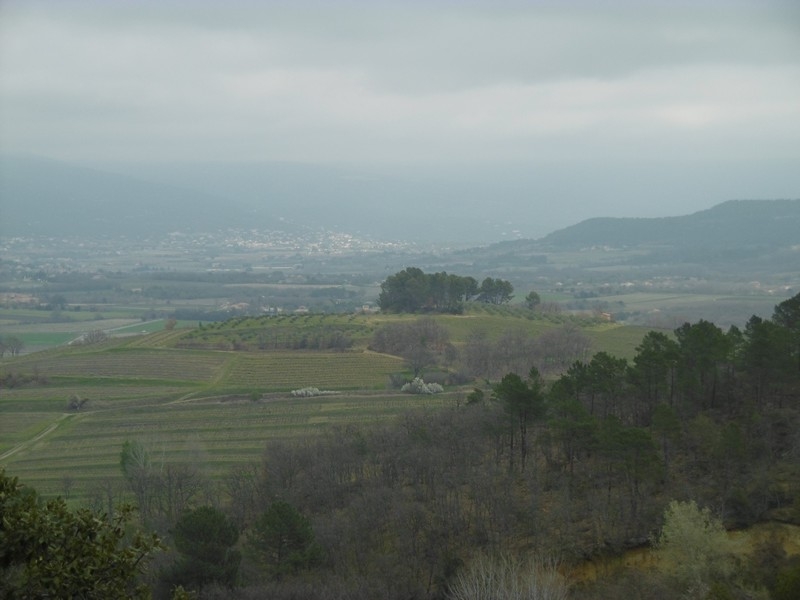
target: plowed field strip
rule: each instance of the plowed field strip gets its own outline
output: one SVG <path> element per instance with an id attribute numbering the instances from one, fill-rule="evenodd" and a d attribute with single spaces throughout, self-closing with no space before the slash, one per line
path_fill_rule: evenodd
<path id="1" fill-rule="evenodd" d="M 175 351 L 166 349 L 122 348 L 113 351 L 93 353 L 73 353 L 50 356 L 39 362 L 33 363 L 38 372 L 45 376 L 111 377 L 177 380 L 192 381 L 211 381 L 227 360 L 227 356 L 222 353 Z"/>

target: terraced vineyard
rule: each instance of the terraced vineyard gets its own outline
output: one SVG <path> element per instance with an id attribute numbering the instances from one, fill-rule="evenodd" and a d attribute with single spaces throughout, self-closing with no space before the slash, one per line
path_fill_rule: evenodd
<path id="1" fill-rule="evenodd" d="M 453 401 L 453 396 L 421 397 L 385 394 L 389 374 L 403 369 L 401 358 L 369 352 L 243 352 L 194 350 L 165 347 L 186 333 L 163 331 L 136 338 L 113 339 L 96 345 L 66 347 L 4 360 L 1 373 L 28 373 L 30 381 L 22 386 L 0 389 L 0 464 L 46 494 L 64 493 L 67 480 L 76 498 L 103 484 L 120 481 L 119 456 L 124 441 L 137 438 L 157 447 L 167 462 L 201 461 L 211 476 L 220 475 L 232 464 L 258 459 L 268 439 L 303 434 L 329 425 L 380 420 L 413 406 L 436 406 Z M 294 399 L 288 391 L 307 386 L 349 391 L 340 395 L 306 399 Z"/>
<path id="2" fill-rule="evenodd" d="M 215 323 L 194 329 L 174 342 L 176 346 L 186 348 L 233 349 L 244 350 L 270 350 L 307 349 L 322 350 L 335 348 L 342 349 L 354 346 L 364 347 L 373 331 L 374 319 L 363 315 L 308 314 L 235 318 L 223 323 Z"/>
<path id="3" fill-rule="evenodd" d="M 461 399 L 458 393 L 429 396 L 414 396 L 402 394 L 366 393 L 296 399 L 286 394 L 268 396 L 254 401 L 246 397 L 205 398 L 71 414 L 45 413 L 37 417 L 18 415 L 12 423 L 21 430 L 10 442 L 17 442 L 53 426 L 46 436 L 10 455 L 8 444 L 0 448 L 0 464 L 45 494 L 63 493 L 66 476 L 74 487 L 74 495 L 79 496 L 108 481 L 122 487 L 118 460 L 125 440 L 141 440 L 167 462 L 202 464 L 204 471 L 212 477 L 223 476 L 233 465 L 259 460 L 269 440 L 306 434 L 336 425 L 379 422 L 411 408 L 433 410 Z M 8 433 L 5 423 L 2 429 L 4 436 Z"/>
<path id="4" fill-rule="evenodd" d="M 46 377 L 73 378 L 113 378 L 191 381 L 210 381 L 217 377 L 228 358 L 227 354 L 203 352 L 183 352 L 169 349 L 112 347 L 107 347 L 94 350 L 85 350 L 77 349 L 71 352 L 49 353 L 41 358 L 34 354 L 26 356 L 24 361 L 20 361 L 20 366 L 29 366 Z"/>
<path id="5" fill-rule="evenodd" d="M 174 346 L 174 341 L 182 337 L 186 334 L 186 330 L 178 329 L 162 329 L 162 330 L 154 332 L 146 336 L 135 336 L 130 338 L 124 346 L 130 348 L 139 347 L 160 348 Z"/>
<path id="6" fill-rule="evenodd" d="M 307 352 L 268 352 L 260 354 L 245 354 L 235 357 L 231 362 L 226 378 L 230 383 L 243 388 L 266 390 L 289 390 L 309 386 L 323 387 L 333 389 L 366 389 L 385 388 L 389 374 L 403 369 L 403 361 L 396 357 L 368 352 L 315 353 Z"/>
<path id="7" fill-rule="evenodd" d="M 98 344 L 65 347 L 2 360 L 0 375 L 21 374 L 24 384 L 0 389 L 0 465 L 46 494 L 65 493 L 68 483 L 74 497 L 85 496 L 95 487 L 112 483 L 120 488 L 119 455 L 125 440 L 139 439 L 155 449 L 164 461 L 201 463 L 210 476 L 220 476 L 232 465 L 259 459 L 268 439 L 302 435 L 336 425 L 379 422 L 414 407 L 429 410 L 463 400 L 470 386 L 434 396 L 416 396 L 387 391 L 390 374 L 405 370 L 403 359 L 365 350 L 370 332 L 385 322 L 418 318 L 410 315 L 315 315 L 265 319 L 244 319 L 192 329 L 163 330 L 136 337 L 114 338 Z M 292 326 L 305 335 L 333 329 L 346 330 L 359 342 L 346 351 L 288 351 L 216 350 L 179 347 L 205 331 L 228 344 L 268 325 L 288 331 Z M 472 330 L 482 329 L 494 338 L 513 328 L 536 335 L 563 324 L 564 319 L 533 318 L 529 311 L 488 309 L 461 316 L 443 315 L 436 318 L 447 327 L 454 345 L 461 345 Z M 646 330 L 588 321 L 582 328 L 593 341 L 593 351 L 603 349 L 630 358 Z M 309 386 L 338 391 L 337 395 L 308 398 L 292 398 L 289 391 Z"/>

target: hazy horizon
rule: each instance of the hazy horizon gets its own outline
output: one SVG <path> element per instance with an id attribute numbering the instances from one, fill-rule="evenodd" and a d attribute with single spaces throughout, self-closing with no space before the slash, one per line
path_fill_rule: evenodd
<path id="1" fill-rule="evenodd" d="M 405 231 L 427 216 L 438 219 L 446 237 L 483 236 L 480 242 L 541 235 L 596 216 L 656 217 L 689 214 L 732 199 L 800 198 L 800 7 L 790 2 L 551 2 L 393 3 L 251 2 L 167 2 L 9 1 L 0 4 L 0 154 L 40 156 L 202 191 L 262 206 L 341 207 L 341 221 L 363 209 Z M 291 174 L 278 181 L 269 178 L 278 166 Z"/>

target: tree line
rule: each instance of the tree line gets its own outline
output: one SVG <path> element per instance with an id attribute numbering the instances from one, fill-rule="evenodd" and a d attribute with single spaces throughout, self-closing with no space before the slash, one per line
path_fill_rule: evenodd
<path id="1" fill-rule="evenodd" d="M 463 312 L 463 304 L 471 300 L 498 305 L 507 303 L 512 299 L 514 289 L 512 284 L 505 280 L 486 277 L 479 285 L 477 280 L 470 276 L 460 276 L 443 272 L 427 274 L 417 267 L 409 267 L 390 276 L 381 284 L 381 289 L 378 299 L 378 305 L 381 310 L 388 312 L 403 312 L 407 313 L 428 312 L 459 313 Z"/>

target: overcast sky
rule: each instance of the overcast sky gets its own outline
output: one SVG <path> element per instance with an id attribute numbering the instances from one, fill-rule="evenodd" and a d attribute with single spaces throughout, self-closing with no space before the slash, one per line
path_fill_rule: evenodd
<path id="1" fill-rule="evenodd" d="M 33 154 L 74 161 L 123 160 L 270 160 L 345 164 L 398 163 L 446 164 L 597 160 L 629 165 L 679 160 L 744 161 L 781 165 L 780 188 L 765 186 L 764 193 L 800 197 L 800 174 L 793 179 L 785 165 L 800 164 L 800 2 L 793 0 L 722 1 L 696 0 L 472 2 L 416 1 L 283 2 L 162 0 L 89 2 L 0 0 L 0 152 Z"/>

